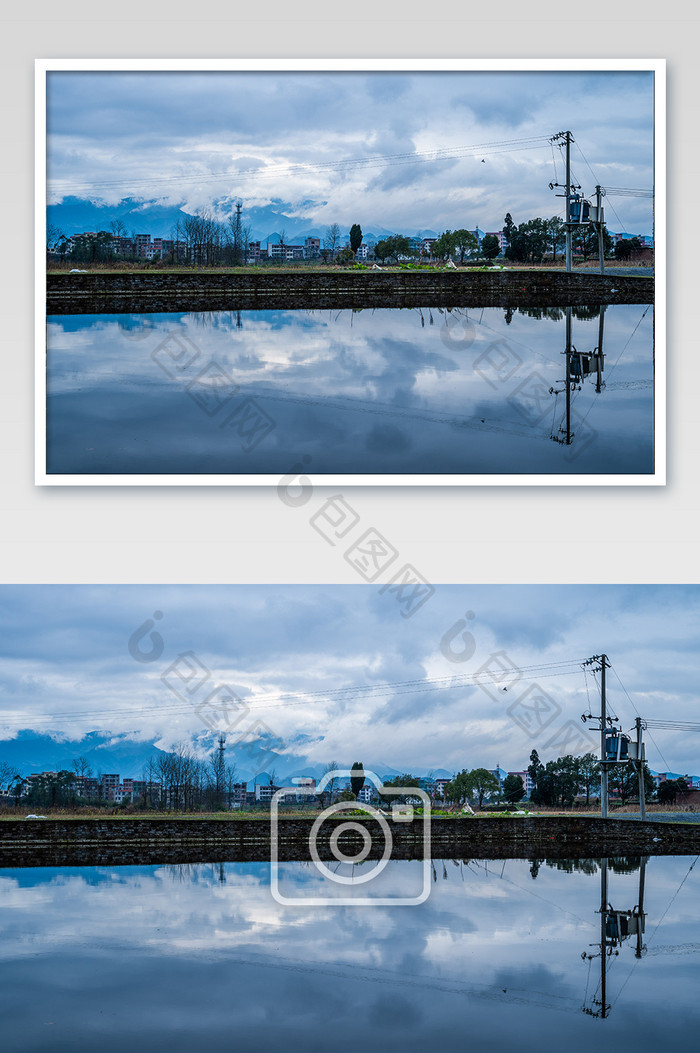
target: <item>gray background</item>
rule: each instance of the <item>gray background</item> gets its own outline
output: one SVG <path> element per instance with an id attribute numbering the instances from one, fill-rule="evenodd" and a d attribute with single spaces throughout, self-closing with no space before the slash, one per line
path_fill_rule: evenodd
<path id="1" fill-rule="evenodd" d="M 68 0 L 60 4 L 35 2 L 31 19 L 3 19 L 2 61 L 4 153 L 1 176 L 4 196 L 2 272 L 3 306 L 2 436 L 4 451 L 0 497 L 0 582 L 254 582 L 360 582 L 353 568 L 309 526 L 309 518 L 333 491 L 316 487 L 309 503 L 298 509 L 282 504 L 273 488 L 34 487 L 33 58 L 160 57 L 164 58 L 303 57 L 667 58 L 668 62 L 668 487 L 554 487 L 342 488 L 366 528 L 375 526 L 428 580 L 489 582 L 612 581 L 698 581 L 697 542 L 700 369 L 696 331 L 695 242 L 691 189 L 699 167 L 695 114 L 698 94 L 697 21 L 681 16 L 686 5 L 610 2 L 599 12 L 564 11 L 561 4 L 505 2 L 477 8 L 467 4 L 355 1 L 349 15 L 328 3 L 266 3 L 262 9 L 227 3 L 129 2 L 106 8 Z M 572 558 L 572 539 L 593 541 Z"/>

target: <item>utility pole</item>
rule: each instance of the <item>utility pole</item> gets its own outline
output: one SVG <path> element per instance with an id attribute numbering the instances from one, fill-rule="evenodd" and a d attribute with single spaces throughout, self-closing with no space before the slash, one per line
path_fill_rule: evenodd
<path id="1" fill-rule="evenodd" d="M 590 729 L 600 731 L 601 739 L 601 757 L 600 761 L 601 775 L 601 818 L 608 818 L 608 775 L 606 753 L 606 733 L 608 729 L 608 723 L 612 724 L 612 720 L 608 721 L 607 712 L 606 683 L 606 671 L 610 664 L 605 653 L 586 660 L 583 664 L 584 668 L 588 666 L 597 666 L 597 671 L 601 672 L 601 715 L 597 717 L 589 713 L 582 716 L 584 724 L 588 719 L 599 720 L 600 724 L 599 729 Z"/>
<path id="2" fill-rule="evenodd" d="M 642 738 L 643 723 L 642 718 L 638 716 L 635 721 L 637 733 L 637 762 L 639 785 L 640 813 L 640 819 L 645 821 L 646 815 L 645 788 L 644 769 L 644 756 Z"/>
<path id="3" fill-rule="evenodd" d="M 570 147 L 572 139 L 571 131 L 565 132 L 566 152 L 566 186 L 565 190 L 566 204 L 566 270 L 569 274 L 572 270 L 572 231 L 570 215 L 571 184 L 570 163 Z"/>
<path id="4" fill-rule="evenodd" d="M 600 274 L 603 275 L 605 270 L 604 257 L 603 219 L 602 203 L 603 191 L 601 185 L 596 185 L 596 203 L 597 209 L 596 213 L 597 219 L 598 248 L 600 268 Z"/>
<path id="5" fill-rule="evenodd" d="M 571 199 L 573 195 L 573 191 L 582 187 L 572 183 L 571 174 L 570 151 L 571 143 L 575 141 L 570 130 L 558 133 L 551 138 L 552 143 L 562 139 L 565 143 L 566 182 L 562 185 L 556 182 L 549 184 L 550 188 L 560 187 L 564 189 L 564 194 L 559 196 L 565 198 L 565 222 L 566 244 L 566 270 L 569 274 L 572 270 L 572 230 L 573 226 L 571 218 Z"/>
<path id="6" fill-rule="evenodd" d="M 606 678 L 607 656 L 604 654 L 600 656 L 601 668 L 601 818 L 608 818 L 608 775 L 606 757 L 606 733 L 607 723 L 606 700 Z"/>

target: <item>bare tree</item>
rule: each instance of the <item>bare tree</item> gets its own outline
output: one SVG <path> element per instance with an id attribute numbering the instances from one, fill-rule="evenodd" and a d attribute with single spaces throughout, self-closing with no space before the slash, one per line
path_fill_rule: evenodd
<path id="1" fill-rule="evenodd" d="M 46 250 L 49 254 L 58 251 L 62 253 L 68 240 L 63 232 L 54 224 L 48 222 L 46 230 Z"/>
<path id="2" fill-rule="evenodd" d="M 340 229 L 338 223 L 333 223 L 327 227 L 324 239 L 324 254 L 326 258 L 332 260 L 338 250 L 340 239 Z"/>
<path id="3" fill-rule="evenodd" d="M 83 778 L 92 778 L 93 770 L 87 758 L 81 756 L 74 760 L 72 764 L 73 770 L 76 776 Z"/>
<path id="4" fill-rule="evenodd" d="M 322 781 L 328 776 L 324 789 L 320 795 L 324 806 L 328 803 L 332 803 L 336 790 L 336 785 L 338 780 L 333 773 L 339 770 L 339 766 L 337 762 L 331 761 L 325 767 L 322 774 Z"/>
<path id="5" fill-rule="evenodd" d="M 0 761 L 0 794 L 9 794 L 11 785 L 18 776 L 17 770 L 10 764 L 4 761 Z"/>

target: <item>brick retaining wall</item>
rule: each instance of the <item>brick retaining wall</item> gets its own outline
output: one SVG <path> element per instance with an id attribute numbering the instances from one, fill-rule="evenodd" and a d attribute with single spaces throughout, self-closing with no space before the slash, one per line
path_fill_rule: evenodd
<path id="1" fill-rule="evenodd" d="M 49 274 L 47 278 L 47 314 L 96 313 L 151 313 L 184 311 L 375 307 L 477 307 L 576 306 L 620 303 L 643 304 L 654 302 L 654 278 L 641 276 L 602 276 L 592 273 L 567 274 L 559 271 L 374 272 L 370 271 L 276 273 L 252 269 L 248 272 L 235 274 L 198 272 L 190 274 L 149 272 Z"/>
<path id="2" fill-rule="evenodd" d="M 262 861 L 270 859 L 270 823 L 268 819 L 181 820 L 166 818 L 159 820 L 122 819 L 9 821 L 0 823 L 0 866 L 57 865 L 97 865 L 101 863 L 154 863 L 196 861 Z M 435 858 L 495 858 L 530 857 L 569 858 L 636 855 L 693 854 L 700 852 L 700 824 L 661 823 L 587 817 L 435 818 L 431 822 L 431 855 Z M 280 860 L 308 860 L 308 840 L 313 818 L 283 819 L 279 825 L 279 856 Z M 418 817 L 409 823 L 391 823 L 394 846 L 392 858 L 423 858 L 423 822 Z M 321 858 L 330 858 L 327 839 L 335 823 L 345 821 L 340 817 L 327 819 L 318 843 Z M 366 820 L 374 839 L 369 858 L 379 857 L 385 843 L 374 820 Z"/>

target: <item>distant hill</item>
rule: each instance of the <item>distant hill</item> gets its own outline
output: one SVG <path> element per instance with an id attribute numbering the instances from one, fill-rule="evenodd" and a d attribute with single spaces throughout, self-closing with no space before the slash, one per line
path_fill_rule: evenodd
<path id="1" fill-rule="evenodd" d="M 47 735 L 27 730 L 20 732 L 16 739 L 0 741 L 0 760 L 9 763 L 25 776 L 44 771 L 72 770 L 72 761 L 81 755 L 87 759 L 95 773 L 118 773 L 126 777 L 139 778 L 150 757 L 163 753 L 153 743 L 139 742 L 123 737 L 108 736 L 95 732 L 78 741 L 58 741 Z"/>
<path id="2" fill-rule="evenodd" d="M 166 755 L 164 751 L 150 741 L 138 741 L 125 735 L 117 736 L 94 732 L 80 740 L 64 741 L 30 730 L 23 730 L 13 739 L 0 741 L 0 761 L 10 764 L 25 776 L 46 771 L 72 770 L 73 761 L 79 757 L 86 757 L 95 775 L 118 773 L 121 777 L 140 778 L 150 758 Z M 237 781 L 250 781 L 261 771 L 274 772 L 278 782 L 288 783 L 293 777 L 310 777 L 320 779 L 326 764 L 310 764 L 303 755 L 290 752 L 283 754 L 264 747 L 264 740 L 260 740 L 251 756 L 250 745 L 238 746 L 232 741 L 227 748 L 227 761 L 236 765 Z M 215 747 L 215 735 L 203 730 L 194 737 L 192 745 L 199 755 L 206 756 Z M 406 771 L 378 762 L 372 769 L 383 780 L 394 779 Z M 451 773 L 444 770 L 409 766 L 410 773 L 418 777 L 431 773 L 436 777 L 451 777 Z M 344 763 L 338 759 L 339 768 Z M 347 761 L 348 770 L 352 762 Z"/>
<path id="3" fill-rule="evenodd" d="M 56 227 L 67 237 L 90 231 L 110 231 L 112 222 L 120 221 L 125 225 L 127 237 L 135 233 L 149 233 L 154 237 L 172 237 L 178 222 L 182 224 L 189 216 L 182 206 L 164 206 L 157 201 L 123 200 L 114 206 L 70 196 L 59 203 L 47 207 L 47 221 Z M 291 216 L 285 210 L 294 211 L 293 206 L 276 200 L 266 207 L 255 207 L 243 210 L 243 224 L 252 227 L 251 240 L 279 243 L 280 234 L 284 232 L 286 242 L 292 244 L 303 243 L 306 237 L 318 237 L 323 241 L 329 224 L 319 224 L 312 216 Z M 234 199 L 223 199 L 213 203 L 212 210 L 224 223 L 234 211 Z M 375 240 L 397 232 L 389 230 L 380 224 L 372 222 L 362 226 L 366 237 Z M 341 239 L 349 235 L 349 226 L 345 228 L 341 226 Z M 423 236 L 437 236 L 432 232 L 423 232 Z"/>

